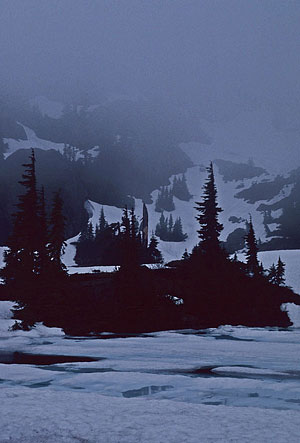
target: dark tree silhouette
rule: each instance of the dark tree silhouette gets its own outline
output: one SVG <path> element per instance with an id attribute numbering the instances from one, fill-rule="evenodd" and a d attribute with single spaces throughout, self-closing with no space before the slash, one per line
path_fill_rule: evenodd
<path id="1" fill-rule="evenodd" d="M 270 283 L 275 284 L 276 284 L 276 268 L 274 262 L 269 269 L 267 271 L 267 277 L 270 282 Z"/>
<path id="2" fill-rule="evenodd" d="M 156 235 L 161 239 L 164 240 L 168 237 L 168 223 L 167 218 L 165 218 L 163 211 L 160 217 L 159 222 L 156 227 L 155 234 Z"/>
<path id="3" fill-rule="evenodd" d="M 154 235 L 152 235 L 150 239 L 149 247 L 147 249 L 147 255 L 146 259 L 148 259 L 145 263 L 149 262 L 150 263 L 162 263 L 163 261 L 162 255 L 160 251 L 158 249 L 158 241 Z"/>
<path id="4" fill-rule="evenodd" d="M 29 163 L 22 165 L 26 168 L 22 176 L 22 180 L 19 183 L 25 188 L 25 192 L 19 196 L 19 201 L 17 205 L 18 211 L 13 215 L 14 221 L 13 231 L 8 242 L 8 250 L 5 254 L 5 267 L 3 271 L 3 276 L 6 283 L 11 283 L 22 280 L 24 284 L 39 274 L 40 268 L 39 252 L 40 242 L 40 234 L 41 229 L 40 220 L 38 216 L 38 195 L 36 187 L 35 157 L 34 150 L 32 150 Z"/>
<path id="5" fill-rule="evenodd" d="M 163 241 L 170 241 L 178 242 L 185 241 L 188 236 L 186 233 L 183 233 L 182 223 L 180 217 L 177 218 L 174 224 L 172 214 L 168 217 L 165 218 L 162 212 L 159 222 L 156 226 L 155 234 Z"/>
<path id="6" fill-rule="evenodd" d="M 188 235 L 185 233 L 183 233 L 183 229 L 181 219 L 179 216 L 175 221 L 172 231 L 172 235 L 173 241 L 183 241 L 187 239 Z"/>
<path id="7" fill-rule="evenodd" d="M 184 201 L 188 201 L 190 200 L 192 196 L 189 192 L 185 175 L 183 173 L 181 177 L 179 177 L 175 176 L 173 180 L 172 189 L 172 194 L 179 199 Z"/>
<path id="8" fill-rule="evenodd" d="M 142 241 L 143 247 L 146 247 L 147 249 L 148 243 L 148 231 L 149 217 L 147 207 L 145 203 L 143 201 L 143 210 L 142 227 L 141 225 L 142 231 Z"/>
<path id="9" fill-rule="evenodd" d="M 217 205 L 217 191 L 214 176 L 213 165 L 212 162 L 207 169 L 208 173 L 208 178 L 204 186 L 203 200 L 200 202 L 196 202 L 196 206 L 195 208 L 198 212 L 196 218 L 200 225 L 200 229 L 197 231 L 199 235 L 201 252 L 207 255 L 216 256 L 221 250 L 219 238 L 221 232 L 223 228 L 223 226 L 218 220 L 219 213 L 223 210 Z"/>
<path id="10" fill-rule="evenodd" d="M 174 202 L 173 199 L 173 194 L 171 189 L 170 191 L 167 186 L 163 186 L 159 191 L 155 205 L 155 211 L 158 212 L 169 211 L 169 212 L 174 210 L 175 208 Z"/>
<path id="11" fill-rule="evenodd" d="M 135 213 L 133 207 L 129 213 L 126 205 L 123 211 L 121 227 L 122 229 L 121 235 L 122 259 L 122 264 L 121 266 L 123 270 L 130 270 L 136 268 L 138 265 L 138 246 L 137 227 L 137 223 Z"/>
<path id="12" fill-rule="evenodd" d="M 276 278 L 275 283 L 280 286 L 283 286 L 285 283 L 285 262 L 284 264 L 279 256 L 279 258 L 276 267 Z"/>
<path id="13" fill-rule="evenodd" d="M 261 268 L 258 261 L 257 255 L 258 251 L 257 242 L 255 235 L 255 234 L 252 221 L 252 217 L 250 217 L 248 228 L 248 232 L 245 238 L 246 246 L 246 260 L 248 273 L 251 275 L 256 275 L 260 273 L 261 272 Z"/>
<path id="14" fill-rule="evenodd" d="M 107 227 L 107 222 L 105 218 L 104 211 L 103 207 L 102 206 L 99 220 L 99 232 L 103 232 Z"/>

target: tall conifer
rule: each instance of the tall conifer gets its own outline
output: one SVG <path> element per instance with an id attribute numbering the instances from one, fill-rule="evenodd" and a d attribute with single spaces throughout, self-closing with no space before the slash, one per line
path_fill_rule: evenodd
<path id="1" fill-rule="evenodd" d="M 18 197 L 19 201 L 16 205 L 18 209 L 13 216 L 14 220 L 13 227 L 13 231 L 8 241 L 8 250 L 5 254 L 5 267 L 3 271 L 3 276 L 6 283 L 21 282 L 24 284 L 39 274 L 39 251 L 40 241 L 38 233 L 40 232 L 40 223 L 38 215 L 38 196 L 36 187 L 35 154 L 33 148 L 29 159 L 29 163 L 23 164 L 25 171 L 22 175 L 22 179 L 19 183 L 25 188 L 25 192 Z"/>
<path id="2" fill-rule="evenodd" d="M 198 212 L 196 218 L 200 225 L 200 229 L 197 231 L 200 239 L 200 248 L 202 252 L 213 257 L 221 251 L 219 237 L 224 225 L 218 222 L 218 217 L 222 210 L 217 203 L 217 193 L 212 162 L 207 169 L 208 173 L 208 177 L 203 189 L 204 189 L 203 198 L 201 202 L 196 202 L 196 206 L 195 208 Z"/>
<path id="3" fill-rule="evenodd" d="M 276 284 L 280 286 L 285 284 L 285 265 L 282 261 L 280 257 L 279 258 L 276 267 Z"/>
<path id="4" fill-rule="evenodd" d="M 261 269 L 261 268 L 258 261 L 257 255 L 258 251 L 257 242 L 254 230 L 252 221 L 252 217 L 250 215 L 250 219 L 248 227 L 248 232 L 245 238 L 246 244 L 246 258 L 247 268 L 248 272 L 252 275 L 256 275 L 260 273 Z"/>

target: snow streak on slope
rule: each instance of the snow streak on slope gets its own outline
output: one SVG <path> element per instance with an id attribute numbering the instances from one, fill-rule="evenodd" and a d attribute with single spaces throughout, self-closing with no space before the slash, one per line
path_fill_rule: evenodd
<path id="1" fill-rule="evenodd" d="M 20 124 L 23 128 L 26 134 L 27 140 L 21 140 L 9 139 L 5 138 L 3 142 L 8 144 L 8 151 L 4 154 L 5 158 L 6 158 L 18 150 L 23 149 L 27 149 L 36 148 L 44 150 L 48 150 L 52 149 L 57 151 L 62 154 L 64 149 L 64 143 L 56 143 L 46 140 L 41 139 L 36 136 L 35 132 L 31 129 L 25 126 Z"/>
<path id="2" fill-rule="evenodd" d="M 39 138 L 33 130 L 19 123 L 23 128 L 26 134 L 27 140 L 19 140 L 8 138 L 4 138 L 3 141 L 8 145 L 8 149 L 4 154 L 5 159 L 15 152 L 21 149 L 31 149 L 31 148 L 44 150 L 45 151 L 50 150 L 54 150 L 62 154 L 63 154 L 65 147 L 64 143 L 57 143 Z M 96 146 L 86 151 L 92 159 L 98 155 L 99 147 L 100 146 Z M 76 154 L 76 160 L 83 159 L 84 155 L 83 151 L 77 149 Z"/>

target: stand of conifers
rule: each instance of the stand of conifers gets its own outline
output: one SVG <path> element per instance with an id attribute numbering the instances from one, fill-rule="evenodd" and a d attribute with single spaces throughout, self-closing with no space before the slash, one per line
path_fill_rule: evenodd
<path id="1" fill-rule="evenodd" d="M 199 242 L 190 253 L 186 251 L 182 259 L 157 269 L 149 269 L 141 264 L 149 246 L 145 245 L 138 231 L 134 210 L 124 210 L 119 228 L 117 245 L 120 270 L 110 273 L 99 273 L 70 276 L 61 260 L 64 244 L 65 219 L 63 213 L 63 197 L 59 190 L 55 193 L 49 216 L 47 215 L 44 189 L 37 186 L 35 155 L 33 149 L 20 182 L 23 189 L 13 219 L 13 227 L 5 257 L 5 266 L 1 273 L 5 284 L 3 298 L 15 301 L 14 315 L 17 320 L 14 328 L 30 329 L 39 321 L 48 326 L 62 327 L 66 333 L 80 335 L 105 331 L 128 332 L 138 332 L 158 330 L 213 327 L 222 324 L 257 326 L 289 326 L 290 322 L 286 313 L 281 308 L 282 303 L 297 302 L 297 297 L 290 289 L 284 286 L 284 264 L 281 260 L 268 271 L 264 270 L 257 257 L 258 249 L 251 216 L 246 239 L 246 263 L 239 262 L 236 256 L 230 259 L 219 240 L 223 226 L 219 221 L 219 215 L 222 210 L 217 204 L 217 193 L 212 162 L 207 169 L 208 176 L 203 188 L 203 199 L 195 204 L 196 218 L 199 223 Z M 156 239 L 152 238 L 151 252 L 154 262 L 161 262 Z M 110 226 L 102 225 L 103 232 Z"/>

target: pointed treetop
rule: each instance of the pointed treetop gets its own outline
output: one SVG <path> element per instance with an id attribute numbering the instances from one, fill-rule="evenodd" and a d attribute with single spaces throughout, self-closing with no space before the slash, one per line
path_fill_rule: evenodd
<path id="1" fill-rule="evenodd" d="M 203 196 L 201 202 L 196 202 L 196 206 L 195 208 L 198 212 L 196 218 L 200 225 L 200 229 L 198 231 L 202 251 L 206 253 L 210 253 L 214 255 L 221 249 L 220 244 L 219 237 L 222 230 L 223 226 L 218 220 L 219 213 L 223 210 L 217 205 L 217 191 L 214 178 L 213 164 L 211 162 L 209 167 L 207 168 L 208 176 L 203 188 Z"/>

